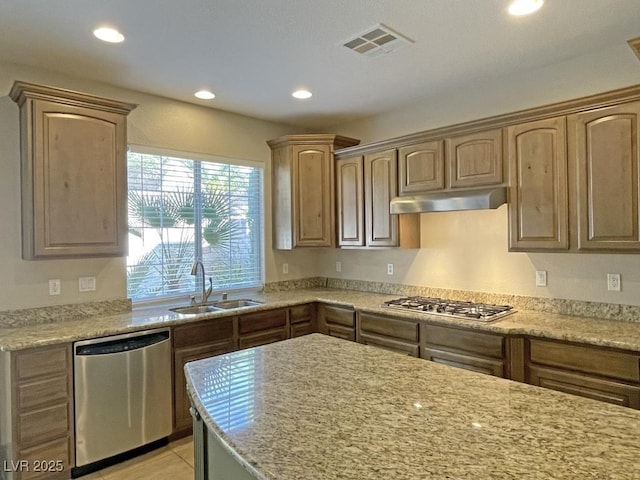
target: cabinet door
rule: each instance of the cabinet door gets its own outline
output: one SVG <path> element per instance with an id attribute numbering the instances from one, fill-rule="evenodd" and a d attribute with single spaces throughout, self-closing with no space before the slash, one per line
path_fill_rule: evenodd
<path id="1" fill-rule="evenodd" d="M 289 316 L 290 330 L 289 337 L 292 338 L 312 333 L 316 330 L 316 309 L 314 304 L 308 304 L 289 308 Z"/>
<path id="2" fill-rule="evenodd" d="M 188 362 L 199 360 L 205 358 L 230 352 L 235 349 L 234 343 L 231 339 L 221 342 L 193 347 L 176 349 L 174 355 L 174 432 L 177 431 L 187 429 L 192 426 L 192 420 L 189 411 L 190 404 L 186 390 L 186 381 L 184 373 L 184 365 Z"/>
<path id="3" fill-rule="evenodd" d="M 440 140 L 403 147 L 399 149 L 399 196 L 412 195 L 417 193 L 441 189 L 445 188 L 444 177 L 444 150 L 443 141 Z"/>
<path id="4" fill-rule="evenodd" d="M 126 125 L 124 115 L 46 101 L 33 101 L 32 126 L 33 132 L 28 141 L 33 155 L 32 160 L 25 159 L 23 171 L 23 250 L 25 258 L 41 258 L 67 256 L 122 255 L 126 253 L 127 228 L 126 141 Z"/>
<path id="5" fill-rule="evenodd" d="M 356 341 L 355 316 L 355 312 L 350 309 L 325 305 L 318 306 L 318 331 L 324 334 L 352 341 Z"/>
<path id="6" fill-rule="evenodd" d="M 427 360 L 446 365 L 494 376 L 501 377 L 505 377 L 505 362 L 499 360 L 479 357 L 471 355 L 452 352 L 435 348 L 428 347 L 423 349 L 421 357 Z"/>
<path id="7" fill-rule="evenodd" d="M 296 246 L 333 246 L 335 242 L 333 236 L 334 229 L 333 198 L 333 176 L 331 148 L 327 145 L 306 146 L 294 145 L 292 149 L 292 159 L 294 190 L 294 219 Z"/>
<path id="8" fill-rule="evenodd" d="M 363 344 L 370 345 L 412 356 L 419 357 L 419 332 L 418 323 L 413 321 L 397 319 L 385 316 L 358 312 L 358 341 Z"/>
<path id="9" fill-rule="evenodd" d="M 398 215 L 390 215 L 390 200 L 397 195 L 397 154 L 396 149 L 384 151 L 365 155 L 364 169 L 365 179 L 364 183 L 365 191 L 365 210 L 366 242 L 367 246 L 377 246 L 392 247 L 398 245 Z"/>
<path id="10" fill-rule="evenodd" d="M 631 408 L 640 409 L 640 387 L 626 384 L 609 379 L 605 379 L 583 375 L 575 372 L 535 366 L 529 366 L 527 383 L 538 386 L 588 398 Z"/>
<path id="11" fill-rule="evenodd" d="M 453 188 L 483 186 L 503 183 L 502 129 L 496 129 L 489 131 L 456 137 L 447 140 L 447 162 L 449 169 L 449 186 Z"/>
<path id="12" fill-rule="evenodd" d="M 582 250 L 605 250 L 640 251 L 639 208 L 639 131 L 640 102 L 620 106 L 600 109 L 568 116 L 570 139 L 570 162 L 575 171 L 575 192 L 571 194 L 576 199 L 577 219 L 577 249 Z"/>
<path id="13" fill-rule="evenodd" d="M 421 348 L 421 357 L 431 361 L 500 377 L 504 377 L 507 373 L 506 362 L 505 338 L 501 335 L 435 325 L 422 325 L 420 330 Z"/>
<path id="14" fill-rule="evenodd" d="M 568 193 L 565 117 L 543 120 L 515 126 L 507 128 L 507 145 L 511 179 L 509 213 L 509 250 L 514 251 L 553 250 L 565 250 L 569 248 L 568 229 Z"/>
<path id="15" fill-rule="evenodd" d="M 340 159 L 336 163 L 336 179 L 338 222 L 338 246 L 365 246 L 364 223 L 363 160 L 362 156 Z"/>

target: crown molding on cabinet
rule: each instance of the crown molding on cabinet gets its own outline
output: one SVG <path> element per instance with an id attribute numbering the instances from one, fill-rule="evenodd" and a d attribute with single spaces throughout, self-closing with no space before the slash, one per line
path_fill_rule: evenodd
<path id="1" fill-rule="evenodd" d="M 640 37 L 638 37 L 628 41 L 628 43 L 631 48 L 634 52 L 640 61 Z"/>
<path id="2" fill-rule="evenodd" d="M 588 110 L 614 106 L 634 101 L 640 100 L 640 85 L 633 86 L 593 95 L 504 114 L 419 132 L 367 144 L 342 149 L 335 152 L 336 158 L 343 158 L 391 148 L 395 148 L 448 137 L 453 137 L 463 134 L 470 134 L 496 128 L 500 128 L 526 122 L 579 113 Z M 640 36 L 636 39 L 629 41 L 633 49 L 640 49 Z"/>
<path id="3" fill-rule="evenodd" d="M 9 93 L 10 98 L 16 102 L 19 106 L 23 105 L 27 99 L 33 99 L 51 101 L 61 104 L 79 107 L 87 107 L 109 112 L 126 115 L 136 108 L 138 104 L 123 102 L 93 95 L 65 89 L 34 84 L 20 81 L 16 81 Z"/>

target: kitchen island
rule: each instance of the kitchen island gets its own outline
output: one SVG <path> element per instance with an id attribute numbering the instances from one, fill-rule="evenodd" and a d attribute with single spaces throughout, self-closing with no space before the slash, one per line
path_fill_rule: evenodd
<path id="1" fill-rule="evenodd" d="M 311 335 L 189 363 L 185 366 L 188 392 L 199 415 L 200 439 L 196 428 L 196 459 L 206 478 L 253 478 L 274 480 L 375 479 L 640 479 L 640 412 L 523 384 L 453 368 L 317 334 Z"/>

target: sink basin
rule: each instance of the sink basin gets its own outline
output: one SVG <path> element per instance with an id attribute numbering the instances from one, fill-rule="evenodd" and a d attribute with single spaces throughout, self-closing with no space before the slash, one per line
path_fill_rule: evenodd
<path id="1" fill-rule="evenodd" d="M 258 305 L 262 304 L 262 302 L 257 301 L 249 299 L 234 299 L 232 300 L 227 300 L 212 302 L 214 303 L 210 304 L 219 309 L 231 309 L 240 308 Z"/>
<path id="2" fill-rule="evenodd" d="M 200 314 L 217 311 L 222 309 L 212 305 L 190 305 L 188 306 L 171 308 L 168 310 L 181 314 Z"/>

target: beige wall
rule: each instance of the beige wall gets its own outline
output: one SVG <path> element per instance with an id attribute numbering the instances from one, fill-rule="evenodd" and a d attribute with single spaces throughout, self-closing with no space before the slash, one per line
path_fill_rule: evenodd
<path id="1" fill-rule="evenodd" d="M 238 115 L 101 84 L 16 65 L 0 63 L 0 206 L 0 270 L 0 311 L 12 309 L 120 298 L 126 298 L 125 258 L 27 261 L 21 260 L 20 213 L 19 111 L 17 106 L 7 95 L 14 81 L 19 80 L 71 89 L 139 104 L 128 118 L 128 139 L 130 143 L 258 161 L 265 164 L 265 224 L 267 240 L 265 246 L 266 280 L 273 281 L 276 277 L 276 259 L 271 249 L 269 160 L 270 152 L 265 140 L 282 135 L 296 132 L 294 127 L 267 122 Z M 98 289 L 94 292 L 78 293 L 78 276 L 96 276 Z M 61 279 L 62 291 L 60 296 L 48 296 L 48 279 Z M 308 262 L 296 260 L 292 266 L 292 273 L 306 276 L 299 266 Z"/>
<path id="2" fill-rule="evenodd" d="M 404 251 L 394 249 L 385 251 L 323 250 L 319 256 L 319 275 L 344 278 L 420 285 L 444 288 L 640 305 L 640 255 L 507 253 L 507 205 L 493 211 L 430 213 L 421 215 L 422 234 L 421 249 Z M 626 43 L 560 64 L 506 78 L 477 83 L 475 89 L 455 90 L 386 114 L 335 128 L 338 133 L 361 139 L 367 143 L 428 129 L 575 98 L 640 83 L 640 63 Z M 621 273 L 623 292 L 607 292 L 606 287 L 606 273 Z M 535 287 L 535 273 L 536 269 L 548 271 L 548 287 Z M 387 263 L 394 263 L 394 276 L 386 275 Z M 335 261 L 342 261 L 342 273 L 335 272 Z"/>

